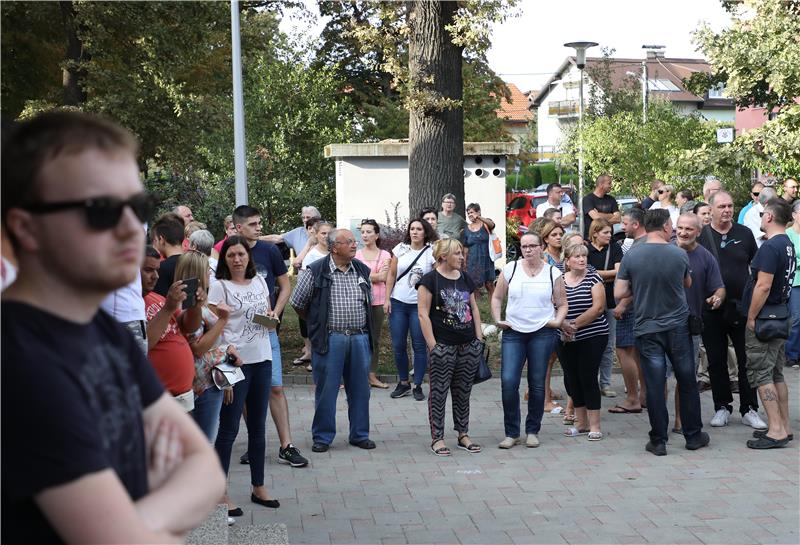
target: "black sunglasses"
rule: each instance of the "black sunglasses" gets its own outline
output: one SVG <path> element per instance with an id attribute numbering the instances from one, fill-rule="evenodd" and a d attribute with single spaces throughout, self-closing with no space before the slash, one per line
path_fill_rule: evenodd
<path id="1" fill-rule="evenodd" d="M 751 192 L 751 195 L 755 197 L 758 197 L 760 194 L 760 192 L 759 192 L 753 191 L 755 192 Z"/>
<path id="2" fill-rule="evenodd" d="M 22 208 L 34 214 L 48 214 L 71 209 L 82 208 L 85 212 L 88 224 L 91 229 L 101 231 L 114 228 L 119 222 L 125 206 L 129 206 L 139 220 L 143 223 L 151 221 L 159 200 L 151 193 L 143 192 L 133 196 L 127 200 L 123 200 L 113 197 L 98 197 L 75 201 L 70 201 L 46 203 L 38 203 L 27 205 Z"/>

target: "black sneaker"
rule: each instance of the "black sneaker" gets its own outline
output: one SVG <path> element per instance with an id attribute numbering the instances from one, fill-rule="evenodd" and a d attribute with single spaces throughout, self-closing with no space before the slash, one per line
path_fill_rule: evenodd
<path id="1" fill-rule="evenodd" d="M 293 467 L 306 467 L 308 464 L 308 460 L 300 454 L 299 449 L 292 444 L 290 444 L 285 448 L 280 448 L 279 451 L 278 462 L 282 464 L 287 464 Z"/>
<path id="2" fill-rule="evenodd" d="M 423 392 L 422 391 L 421 385 L 418 385 L 413 388 L 413 396 L 416 401 L 421 401 L 425 400 L 425 396 Z"/>
<path id="3" fill-rule="evenodd" d="M 685 447 L 688 450 L 697 450 L 704 447 L 708 446 L 710 442 L 710 438 L 707 432 L 701 432 L 698 436 L 691 441 L 687 441 Z"/>
<path id="4" fill-rule="evenodd" d="M 412 389 L 409 384 L 398 383 L 394 391 L 390 395 L 391 398 L 398 398 L 406 396 L 410 394 Z"/>
<path id="5" fill-rule="evenodd" d="M 664 443 L 654 443 L 651 439 L 646 445 L 645 449 L 653 454 L 657 456 L 663 456 L 667 454 L 666 447 Z"/>
<path id="6" fill-rule="evenodd" d="M 240 464 L 247 465 L 249 464 L 249 454 L 246 450 L 240 457 Z"/>

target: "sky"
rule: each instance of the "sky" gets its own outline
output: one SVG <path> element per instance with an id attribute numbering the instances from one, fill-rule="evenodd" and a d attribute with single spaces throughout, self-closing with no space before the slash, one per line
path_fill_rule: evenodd
<path id="1" fill-rule="evenodd" d="M 642 44 L 664 45 L 666 57 L 702 58 L 691 42 L 691 34 L 702 21 L 706 21 L 717 31 L 729 25 L 731 19 L 717 0 L 520 0 L 517 9 L 520 15 L 495 26 L 492 35 L 492 46 L 487 56 L 491 68 L 506 81 L 517 85 L 521 91 L 538 90 L 574 50 L 563 47 L 563 43 L 575 41 L 596 41 L 600 46 L 589 50 L 589 56 L 600 56 L 602 47 L 614 48 L 616 57 L 643 58 Z M 318 36 L 325 22 L 319 19 L 315 0 L 304 0 L 308 10 L 317 15 L 316 25 L 284 19 L 280 27 L 285 31 L 295 28 L 307 30 L 312 37 Z"/>

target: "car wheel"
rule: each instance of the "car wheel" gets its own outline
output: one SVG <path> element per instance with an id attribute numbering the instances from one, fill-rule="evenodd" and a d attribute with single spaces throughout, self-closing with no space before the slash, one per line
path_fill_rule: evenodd
<path id="1" fill-rule="evenodd" d="M 506 254 L 506 260 L 511 261 L 516 260 L 521 255 L 521 251 L 519 245 L 514 243 L 512 243 L 507 245 Z"/>

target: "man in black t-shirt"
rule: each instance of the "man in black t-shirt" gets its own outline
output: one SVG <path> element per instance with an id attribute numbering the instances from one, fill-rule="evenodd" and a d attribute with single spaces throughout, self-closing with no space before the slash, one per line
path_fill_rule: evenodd
<path id="1" fill-rule="evenodd" d="M 618 204 L 614 197 L 610 193 L 612 182 L 611 175 L 603 174 L 597 178 L 595 188 L 593 192 L 583 197 L 583 230 L 584 238 L 588 240 L 588 233 L 591 222 L 595 219 L 602 218 L 608 221 L 613 225 L 621 222 Z"/>
<path id="2" fill-rule="evenodd" d="M 704 326 L 702 337 L 707 354 L 709 379 L 711 383 L 715 414 L 710 423 L 714 427 L 726 426 L 733 408 L 733 401 L 728 368 L 728 338 L 733 346 L 738 366 L 739 408 L 743 424 L 763 430 L 763 421 L 748 416 L 751 410 L 757 414 L 758 400 L 754 388 L 750 387 L 747 380 L 745 342 L 745 324 L 741 302 L 746 280 L 749 275 L 749 265 L 757 250 L 756 242 L 750 229 L 733 221 L 734 215 L 733 199 L 727 191 L 719 190 L 712 194 L 709 203 L 712 210 L 711 224 L 705 226 L 698 240 L 715 258 L 718 262 L 726 292 L 726 299 L 718 310 L 705 308 L 702 317 Z"/>
<path id="3" fill-rule="evenodd" d="M 782 373 L 785 363 L 785 337 L 763 340 L 755 334 L 755 323 L 763 308 L 768 305 L 783 309 L 789 315 L 787 305 L 795 274 L 796 260 L 794 245 L 785 233 L 787 223 L 791 222 L 791 207 L 786 200 L 777 197 L 767 202 L 761 220 L 761 228 L 766 234 L 767 241 L 760 247 L 751 264 L 751 275 L 743 301 L 743 308 L 747 308 L 746 339 L 748 380 L 753 387 L 757 387 L 768 418 L 768 430 L 758 430 L 752 434 L 754 439 L 747 441 L 747 447 L 755 449 L 767 449 L 785 446 L 792 438 L 788 408 L 788 389 Z M 787 322 L 786 333 L 788 337 L 789 326 Z"/>
<path id="4" fill-rule="evenodd" d="M 2 312 L 13 319 L 2 320 L 3 371 L 2 392 L 2 542 L 7 543 L 178 543 L 189 530 L 201 523 L 222 495 L 226 483 L 214 451 L 191 419 L 164 390 L 130 332 L 98 308 L 107 294 L 131 282 L 139 272 L 144 246 L 143 222 L 149 220 L 155 203 L 143 189 L 136 160 L 137 143 L 131 133 L 103 119 L 77 112 L 47 112 L 13 127 L 2 146 L 2 220 L 19 260 L 19 278 L 3 293 Z"/>
<path id="5" fill-rule="evenodd" d="M 166 213 L 159 217 L 153 224 L 150 231 L 153 247 L 165 258 L 159 268 L 159 278 L 153 291 L 165 298 L 174 280 L 174 275 L 178 260 L 183 253 L 184 223 L 180 216 L 174 213 Z"/>

